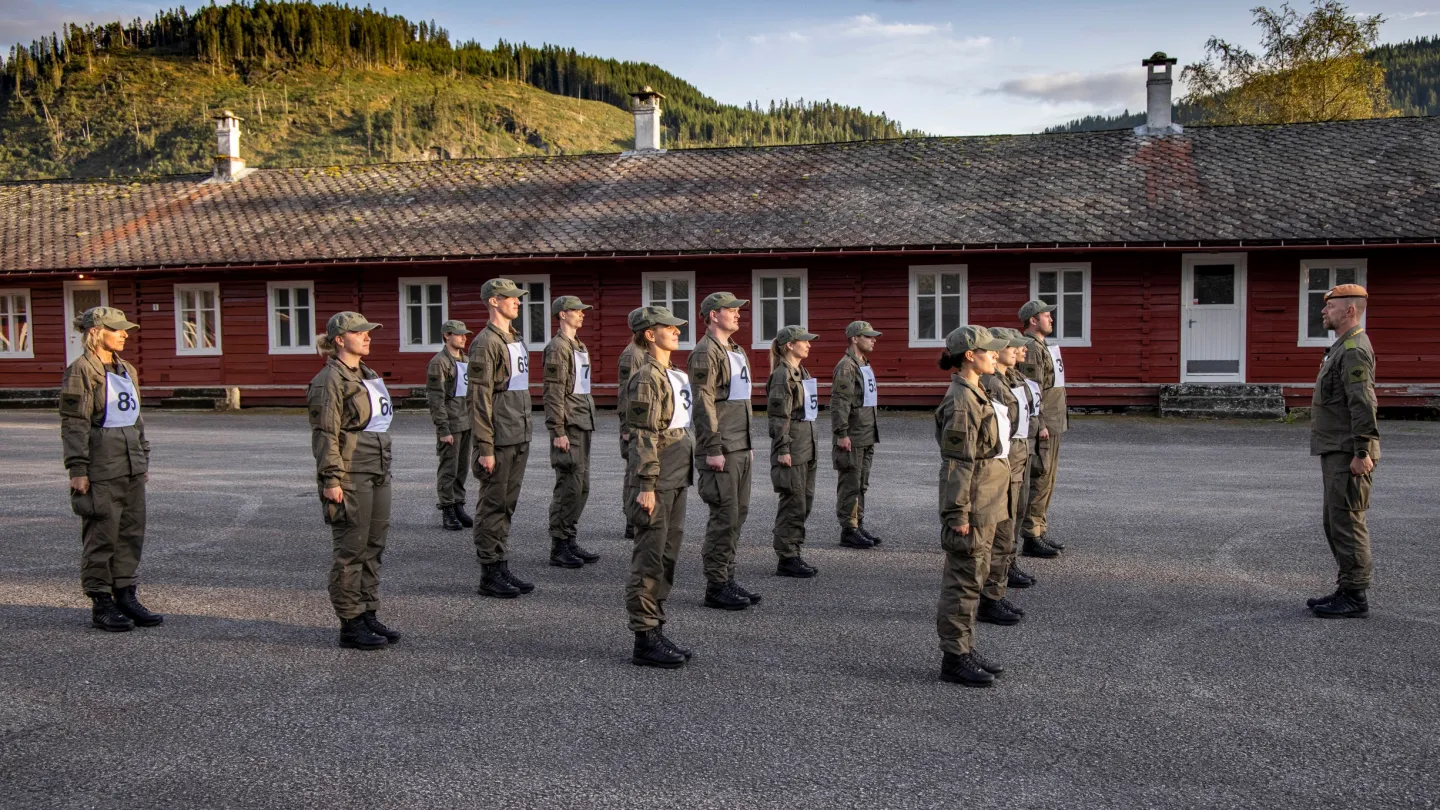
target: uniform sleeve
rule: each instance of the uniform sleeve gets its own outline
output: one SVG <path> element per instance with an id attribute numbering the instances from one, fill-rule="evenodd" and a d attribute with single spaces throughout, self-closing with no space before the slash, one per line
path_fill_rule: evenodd
<path id="1" fill-rule="evenodd" d="M 856 382 L 859 374 L 856 367 L 853 363 L 841 361 L 836 367 L 832 381 L 830 407 L 833 438 L 837 440 L 847 438 L 849 434 L 849 426 L 852 412 L 856 406 Z"/>
<path id="2" fill-rule="evenodd" d="M 500 345 L 490 341 L 479 343 L 478 350 L 471 357 L 467 368 L 468 400 L 471 419 L 472 437 L 476 455 L 483 457 L 494 456 L 494 382 L 497 377 L 493 347 Z"/>
<path id="3" fill-rule="evenodd" d="M 715 367 L 708 343 L 702 350 L 693 351 L 690 356 L 689 365 L 694 402 L 693 416 L 697 449 L 703 456 L 722 455 L 722 439 L 719 429 L 716 401 L 719 369 Z"/>
<path id="4" fill-rule="evenodd" d="M 1373 459 L 1379 456 L 1379 433 L 1377 421 L 1377 400 L 1374 388 L 1374 363 L 1368 353 L 1360 349 L 1347 349 L 1342 358 L 1341 372 L 1343 379 L 1346 403 L 1350 414 L 1351 432 L 1355 451 L 1366 450 Z"/>
<path id="5" fill-rule="evenodd" d="M 312 384 L 309 394 L 310 421 L 312 426 L 312 449 L 316 459 L 318 479 L 322 488 L 339 487 L 345 474 L 341 452 L 341 438 L 343 419 L 343 383 L 337 375 L 332 375 L 319 384 Z"/>
<path id="6" fill-rule="evenodd" d="M 145 455 L 147 467 L 151 452 L 151 446 L 145 431 L 143 410 L 137 415 L 136 426 L 140 446 Z M 136 389 L 137 405 L 140 395 L 141 383 L 137 372 L 134 367 L 127 362 L 126 365 L 127 373 L 134 382 Z"/>
<path id="7" fill-rule="evenodd" d="M 555 341 L 546 346 L 543 354 L 544 374 L 543 396 L 546 424 L 553 438 L 566 435 L 567 384 L 573 359 L 568 356 L 569 352 L 561 350 Z"/>
<path id="8" fill-rule="evenodd" d="M 622 434 L 626 433 L 625 421 L 628 403 L 628 383 L 634 369 L 634 357 L 632 352 L 627 348 L 620 353 L 618 361 L 617 410 L 619 414 Z"/>
<path id="9" fill-rule="evenodd" d="M 90 461 L 90 433 L 95 394 L 78 364 L 65 371 L 59 401 L 59 407 L 64 464 L 70 477 L 88 476 Z"/>
<path id="10" fill-rule="evenodd" d="M 626 414 L 625 427 L 632 437 L 631 462 L 636 465 L 639 488 L 643 492 L 654 492 L 658 481 L 660 472 L 659 448 L 660 434 L 663 429 L 661 409 L 666 393 L 657 385 L 645 379 L 632 380 L 630 401 Z"/>
<path id="11" fill-rule="evenodd" d="M 1031 341 L 1027 346 L 1027 359 L 1017 364 L 1016 369 L 1026 378 L 1034 381 L 1044 387 L 1041 365 L 1036 358 L 1037 352 L 1045 350 L 1035 341 Z"/>
<path id="12" fill-rule="evenodd" d="M 774 371 L 767 382 L 767 416 L 769 432 L 772 443 L 772 457 L 790 453 L 791 438 L 790 432 L 794 403 L 788 373 L 783 366 Z"/>
<path id="13" fill-rule="evenodd" d="M 973 482 L 978 431 L 968 416 L 968 410 L 962 402 L 955 401 L 941 423 L 941 453 L 946 462 L 946 478 L 941 500 L 941 516 L 947 525 L 954 527 L 970 522 L 971 491 Z"/>
<path id="14" fill-rule="evenodd" d="M 428 363 L 427 372 L 426 398 L 430 414 L 437 431 L 437 437 L 450 435 L 447 401 L 454 390 L 453 375 L 447 373 L 452 367 L 447 364 L 441 356 L 437 355 Z"/>

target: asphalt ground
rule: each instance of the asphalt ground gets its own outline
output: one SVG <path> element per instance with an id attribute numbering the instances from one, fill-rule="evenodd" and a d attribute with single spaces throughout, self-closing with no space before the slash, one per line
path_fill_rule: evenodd
<path id="1" fill-rule="evenodd" d="M 632 667 L 621 592 L 627 567 L 613 414 L 602 417 L 582 541 L 604 558 L 579 572 L 548 567 L 546 516 L 552 479 L 543 453 L 529 467 L 512 538 L 513 568 L 539 584 L 535 594 L 511 601 L 480 598 L 469 533 L 442 532 L 433 502 L 433 431 L 423 413 L 401 413 L 395 424 L 396 503 L 382 583 L 383 618 L 406 634 L 400 645 L 373 653 L 340 650 L 325 588 L 330 539 L 317 507 L 306 423 L 302 414 L 148 414 L 153 451 L 142 596 L 168 617 L 164 627 L 112 635 L 91 629 L 78 581 L 79 520 L 69 513 L 56 418 L 47 413 L 0 412 L 0 807 L 517 807 L 718 808 L 1435 807 L 1440 787 L 1435 765 L 1440 714 L 1440 556 L 1435 533 L 1438 423 L 1387 422 L 1370 520 L 1378 565 L 1370 620 L 1324 621 L 1308 616 L 1303 599 L 1332 590 L 1334 566 L 1321 532 L 1319 475 L 1305 424 L 1172 422 L 1130 417 L 1077 418 L 1064 444 L 1051 533 L 1069 545 L 1059 561 L 1023 560 L 1040 585 L 1014 597 L 1030 614 L 1018 627 L 979 626 L 980 649 L 1010 669 L 991 690 L 939 683 L 934 613 L 941 568 L 935 497 L 937 457 L 928 413 L 885 414 L 866 524 L 887 539 L 880 551 L 837 547 L 832 472 L 823 464 L 806 556 L 822 573 L 810 582 L 775 578 L 769 531 L 776 499 L 759 473 L 740 558 L 739 577 L 765 600 L 743 614 L 705 609 L 698 547 L 706 510 L 692 489 L 686 538 L 667 630 L 698 653 L 683 671 Z M 756 469 L 769 468 L 763 439 Z"/>

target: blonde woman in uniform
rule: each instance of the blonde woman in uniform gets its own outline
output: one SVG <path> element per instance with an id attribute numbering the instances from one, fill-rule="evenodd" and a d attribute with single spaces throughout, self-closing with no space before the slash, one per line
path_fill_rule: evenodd
<path id="1" fill-rule="evenodd" d="M 150 449 L 141 417 L 138 378 L 134 367 L 120 357 L 131 330 L 139 328 L 118 309 L 98 307 L 84 311 L 72 324 L 84 337 L 85 352 L 65 371 L 60 396 L 61 436 L 70 485 L 72 509 L 82 520 L 82 587 L 92 602 L 91 626 L 112 633 L 163 624 L 163 617 L 146 609 L 138 600 L 136 583 L 146 527 L 146 487 Z"/>
<path id="2" fill-rule="evenodd" d="M 818 415 L 818 394 L 816 381 L 802 365 L 810 352 L 810 342 L 818 337 L 799 326 L 788 326 L 779 330 L 771 345 L 771 374 L 767 382 L 767 418 L 771 440 L 771 480 L 778 497 L 774 529 L 774 547 L 778 557 L 776 576 L 812 579 L 819 571 L 801 558 L 801 548 L 806 538 L 806 523 L 813 507 L 817 464 L 816 453 L 815 422 Z"/>
<path id="3" fill-rule="evenodd" d="M 321 371 L 312 379 L 307 394 L 312 443 L 325 522 L 331 526 L 333 559 L 329 577 L 329 592 L 333 607 L 341 623 L 340 646 L 370 651 L 400 640 L 400 635 L 377 619 L 379 578 L 391 512 L 391 438 L 387 433 L 393 414 L 390 397 L 381 377 L 362 362 L 370 352 L 371 332 L 381 326 L 367 321 L 362 314 L 346 311 L 330 317 L 324 336 L 317 336 L 316 346 L 327 359 Z"/>

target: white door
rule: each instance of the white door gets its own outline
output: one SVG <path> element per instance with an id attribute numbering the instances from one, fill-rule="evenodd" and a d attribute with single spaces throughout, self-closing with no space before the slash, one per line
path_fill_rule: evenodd
<path id="1" fill-rule="evenodd" d="M 1189 254 L 1182 260 L 1181 323 L 1181 382 L 1243 382 L 1245 378 L 1245 328 L 1246 254 Z"/>
<path id="2" fill-rule="evenodd" d="M 108 281 L 66 281 L 64 285 L 65 305 L 65 320 L 64 329 L 67 336 L 66 349 L 67 366 L 82 356 L 84 351 L 84 334 L 75 330 L 73 324 L 76 317 L 90 308 L 98 306 L 108 306 Z"/>

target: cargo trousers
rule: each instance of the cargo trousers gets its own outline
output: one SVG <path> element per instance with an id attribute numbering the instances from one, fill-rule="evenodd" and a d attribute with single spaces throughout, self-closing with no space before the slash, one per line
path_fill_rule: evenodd
<path id="1" fill-rule="evenodd" d="M 945 566 L 942 576 L 941 593 L 937 606 L 937 630 L 942 652 L 962 655 L 971 651 L 974 645 L 974 635 L 981 591 L 989 573 L 992 546 L 997 528 L 995 524 L 985 526 L 971 526 L 969 535 L 961 535 L 949 526 L 942 527 L 942 546 L 945 552 Z"/>
<path id="2" fill-rule="evenodd" d="M 83 590 L 88 593 L 109 593 L 114 589 L 128 587 L 135 584 L 142 553 L 146 524 L 146 473 L 141 473 L 92 482 L 84 495 L 71 491 L 72 508 L 82 519 L 82 542 L 81 575 Z"/>
<path id="3" fill-rule="evenodd" d="M 709 508 L 709 516 L 701 551 L 705 578 L 711 583 L 727 583 L 733 576 L 740 533 L 747 518 L 751 496 L 751 450 L 726 453 L 724 471 L 718 472 L 709 469 L 703 456 L 695 459 L 698 476 L 698 489 L 702 500 Z"/>
<path id="4" fill-rule="evenodd" d="M 529 454 L 530 442 L 494 447 L 494 470 L 486 474 L 476 455 L 473 471 L 479 483 L 479 495 L 474 520 L 473 535 L 478 561 L 485 565 L 509 561 L 508 544 L 513 516 L 517 506 Z"/>
<path id="5" fill-rule="evenodd" d="M 562 451 L 550 445 L 550 463 L 555 472 L 555 481 L 549 513 L 549 531 L 551 538 L 573 540 L 577 538 L 579 520 L 588 501 L 590 486 L 590 462 L 592 431 L 567 426 L 566 432 L 571 448 L 567 451 Z"/>
<path id="6" fill-rule="evenodd" d="M 664 604 L 674 586 L 676 565 L 682 542 L 686 515 L 688 486 L 655 492 L 656 506 L 653 514 L 646 513 L 635 500 L 641 492 L 638 488 L 626 487 L 627 519 L 636 531 L 625 595 L 629 630 L 641 632 L 660 627 L 665 623 Z"/>
<path id="7" fill-rule="evenodd" d="M 332 529 L 332 565 L 329 575 L 329 593 L 336 615 L 343 620 L 352 619 L 367 611 L 378 610 L 380 603 L 378 592 L 383 553 L 386 545 L 392 505 L 392 488 L 389 473 L 351 473 L 341 483 L 343 503 L 322 501 L 325 519 Z"/>
<path id="8" fill-rule="evenodd" d="M 1373 472 L 1360 476 L 1351 475 L 1350 464 L 1354 456 L 1350 453 L 1326 453 L 1321 455 L 1322 475 L 1324 487 L 1324 532 L 1338 567 L 1337 586 L 1352 590 L 1367 590 L 1372 583 L 1373 565 L 1366 515 L 1373 485 Z"/>
<path id="9" fill-rule="evenodd" d="M 774 530 L 774 549 L 781 560 L 800 556 L 803 544 L 806 538 L 806 523 L 812 511 L 815 495 L 817 463 L 813 456 L 808 462 L 786 467 L 777 464 L 771 467 L 772 484 L 778 496 Z"/>
<path id="10" fill-rule="evenodd" d="M 437 507 L 443 507 L 465 503 L 466 499 L 465 487 L 467 482 L 473 447 L 471 430 L 452 433 L 454 443 L 450 444 L 437 440 Z"/>
<path id="11" fill-rule="evenodd" d="M 1030 486 L 1029 500 L 1024 510 L 1024 516 L 1020 527 L 1022 539 L 1039 537 L 1046 534 L 1048 511 L 1055 487 L 1061 441 L 1061 435 L 1052 433 L 1048 439 L 1037 439 L 1037 447 L 1030 459 L 1031 463 L 1029 472 Z"/>
<path id="12" fill-rule="evenodd" d="M 875 449 L 874 445 L 862 447 L 855 447 L 848 453 L 837 448 L 833 450 L 834 465 L 837 472 L 837 483 L 836 516 L 841 529 L 855 528 L 863 524 L 865 512 L 865 498 L 868 487 Z"/>

